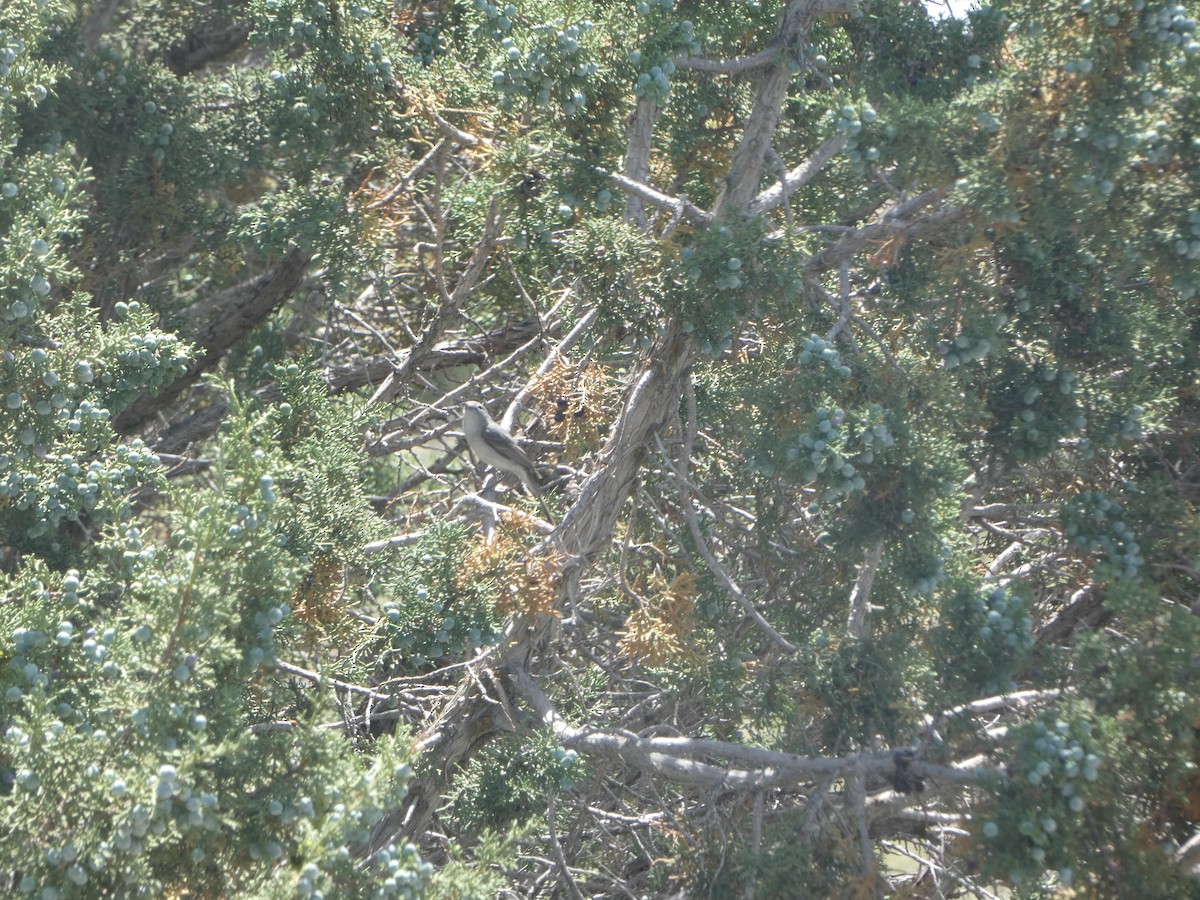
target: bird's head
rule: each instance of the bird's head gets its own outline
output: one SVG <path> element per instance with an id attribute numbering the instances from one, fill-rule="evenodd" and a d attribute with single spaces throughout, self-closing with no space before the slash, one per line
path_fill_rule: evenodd
<path id="1" fill-rule="evenodd" d="M 464 429 L 470 434 L 477 434 L 483 431 L 491 420 L 484 405 L 476 401 L 468 401 L 463 404 L 463 421 Z"/>

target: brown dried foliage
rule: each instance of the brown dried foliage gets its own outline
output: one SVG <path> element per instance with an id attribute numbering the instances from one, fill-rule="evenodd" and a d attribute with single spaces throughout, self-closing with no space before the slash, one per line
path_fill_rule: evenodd
<path id="1" fill-rule="evenodd" d="M 669 584 L 664 585 L 643 604 L 631 612 L 620 635 L 619 645 L 623 655 L 649 666 L 656 666 L 691 655 L 687 645 L 695 627 L 695 602 L 698 591 L 695 576 L 689 572 L 679 573 Z"/>
<path id="2" fill-rule="evenodd" d="M 535 399 L 532 406 L 546 424 L 548 437 L 563 444 L 565 458 L 576 459 L 598 448 L 604 437 L 602 427 L 613 420 L 620 395 L 620 386 L 604 369 L 592 363 L 574 364 L 561 357 L 553 367 L 533 381 L 531 391 Z"/>
<path id="3" fill-rule="evenodd" d="M 459 576 L 459 584 L 490 584 L 494 586 L 494 604 L 498 616 L 505 618 L 519 614 L 532 617 L 560 615 L 556 605 L 560 587 L 562 558 L 558 554 L 532 555 L 523 542 L 524 537 L 534 532 L 532 519 L 522 513 L 513 511 L 501 515 L 500 526 L 490 540 L 479 539 L 465 556 Z"/>

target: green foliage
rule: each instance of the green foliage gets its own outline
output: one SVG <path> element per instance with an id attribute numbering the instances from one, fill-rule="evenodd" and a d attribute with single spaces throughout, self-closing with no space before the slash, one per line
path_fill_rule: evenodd
<path id="1" fill-rule="evenodd" d="M 0 587 L 1 690 L 0 829 L 7 849 L 7 889 L 47 897 L 176 893 L 369 896 L 404 885 L 411 896 L 429 872 L 410 845 L 383 853 L 376 874 L 346 852 L 405 791 L 409 771 L 400 742 L 382 741 L 371 758 L 348 759 L 343 737 L 315 725 L 321 702 L 302 702 L 274 664 L 284 647 L 300 649 L 306 640 L 290 609 L 312 550 L 346 556 L 371 531 L 345 443 L 311 440 L 312 424 L 327 428 L 334 409 L 317 414 L 294 389 L 296 415 L 312 415 L 307 436 L 295 424 L 282 444 L 244 412 L 235 415 L 214 454 L 218 462 L 206 483 L 168 483 L 155 453 L 114 433 L 111 419 L 140 395 L 160 389 L 185 370 L 190 349 L 138 301 L 118 303 L 103 327 L 85 297 L 67 288 L 78 276 L 64 251 L 79 241 L 82 174 L 62 140 L 42 152 L 16 140 L 4 142 L 9 159 L 0 281 L 8 301 L 0 382 L 8 411 L 0 421 L 3 475 L 0 527 L 7 562 Z M 55 9 L 31 3 L 16 18 L 19 52 L 34 54 Z M 52 73 L 35 62 L 19 66 L 8 60 L 3 87 L 33 105 L 49 96 L 24 80 Z M 158 494 L 161 515 L 141 515 L 138 502 Z M 305 478 L 274 482 L 294 462 Z M 118 177 L 105 181 L 105 189 L 132 189 Z M 32 136 L 40 125 L 32 110 L 25 120 Z M 152 92 L 151 79 L 131 86 Z"/>
<path id="2" fill-rule="evenodd" d="M 384 671 L 423 671 L 428 664 L 462 659 L 499 640 L 501 636 L 490 597 L 482 584 L 461 577 L 460 572 L 467 547 L 467 532 L 459 527 L 446 524 L 429 532 L 414 546 L 397 552 L 389 566 L 376 567 L 378 582 L 375 592 L 383 614 L 381 633 L 385 649 L 380 655 L 379 666 Z"/>
<path id="3" fill-rule="evenodd" d="M 939 867 L 969 890 L 1187 897 L 1195 887 L 1171 848 L 1197 831 L 1196 584 L 1200 529 L 1194 480 L 1200 229 L 1200 55 L 1194 2 L 997 0 L 960 19 L 933 19 L 910 0 L 873 0 L 854 15 L 818 16 L 795 46 L 771 45 L 785 2 L 486 0 L 412 4 L 270 0 L 122 4 L 107 19 L 85 4 L 15 0 L 0 10 L 0 742 L 0 889 L 35 895 L 477 896 L 597 874 L 584 891 L 831 896 L 870 889 L 851 807 L 827 817 L 820 784 L 759 792 L 770 812 L 756 824 L 744 791 L 708 792 L 630 760 L 592 774 L 578 753 L 523 725 L 520 699 L 493 690 L 511 665 L 567 684 L 558 711 L 621 736 L 711 737 L 822 757 L 912 745 L 950 765 L 985 754 L 989 779 L 929 781 L 920 829 L 970 829 L 970 841 L 929 840 Z M 523 557 L 533 532 L 475 535 L 460 519 L 478 512 L 456 462 L 454 413 L 458 386 L 512 395 L 534 349 L 494 357 L 510 322 L 574 297 L 545 339 L 597 306 L 596 325 L 520 395 L 560 510 L 588 501 L 577 485 L 615 456 L 581 455 L 555 430 L 569 414 L 596 436 L 623 426 L 616 405 L 591 401 L 586 382 L 644 377 L 629 399 L 680 362 L 689 380 L 664 405 L 614 529 L 579 558 Z M 758 59 L 792 75 L 757 188 L 771 188 L 835 138 L 842 148 L 776 211 L 708 227 L 649 203 L 646 229 L 618 183 L 633 120 L 653 127 L 644 179 L 657 190 L 711 210 L 761 98 Z M 515 731 L 477 748 L 445 797 L 421 796 L 446 829 L 452 862 L 438 876 L 404 840 L 361 860 L 369 830 L 402 803 L 409 774 L 405 726 L 421 727 L 423 789 L 458 738 L 431 728 L 440 710 L 483 696 Z M 489 225 L 500 233 L 482 270 L 459 280 Z M 530 626 L 538 651 L 488 670 Z M 300 254 L 309 262 L 276 296 L 271 278 Z M 220 342 L 244 313 L 258 329 L 232 349 Z M 846 628 L 850 594 L 870 593 L 862 625 Z M 544 847 L 548 823 L 564 833 L 565 865 Z M 653 659 L 629 651 L 636 621 L 643 645 L 670 648 Z M 220 431 L 183 428 L 228 406 Z M 198 369 L 211 375 L 200 392 L 177 388 Z M 339 377 L 377 399 L 329 392 Z M 588 530 L 568 512 L 557 535 Z M 653 353 L 682 334 L 669 365 Z"/>
<path id="4" fill-rule="evenodd" d="M 582 278 L 591 296 L 602 298 L 601 313 L 608 327 L 630 328 L 640 337 L 649 337 L 656 317 L 662 311 L 656 299 L 660 291 L 659 259 L 653 245 L 636 229 L 624 223 L 600 216 L 588 218 L 569 234 L 564 243 L 565 254 L 578 266 Z"/>
<path id="5" fill-rule="evenodd" d="M 732 347 L 734 326 L 745 312 L 757 269 L 756 249 L 762 237 L 761 225 L 754 223 L 735 230 L 727 225 L 697 233 L 693 242 L 681 249 L 677 270 L 672 277 L 664 303 L 668 312 L 682 320 L 685 332 L 696 332 L 698 345 L 706 355 L 715 356 Z"/>
<path id="6" fill-rule="evenodd" d="M 1143 559 L 1137 539 L 1126 523 L 1121 507 L 1103 493 L 1091 491 L 1082 493 L 1063 506 L 1063 535 L 1083 553 L 1095 553 L 1099 555 L 1098 564 L 1106 567 L 1121 577 L 1135 577 L 1142 567 Z"/>
<path id="7" fill-rule="evenodd" d="M 347 767 L 342 737 L 313 727 L 316 708 L 298 709 L 274 666 L 280 652 L 303 638 L 289 607 L 304 568 L 281 539 L 280 509 L 258 472 L 269 467 L 267 456 L 240 432 L 226 445 L 229 476 L 213 492 L 186 488 L 172 494 L 176 510 L 162 535 L 131 522 L 108 526 L 84 569 L 54 574 L 33 558 L 5 580 L 5 675 L 5 770 L 14 788 L 3 809 L 5 839 L 22 850 L 11 860 L 29 889 L 57 888 L 63 897 L 113 891 L 187 889 L 208 893 L 233 885 L 248 893 L 272 893 L 275 881 L 367 896 L 375 880 L 344 854 L 347 842 L 362 840 L 380 811 L 403 795 L 407 772 L 399 746 L 380 745 L 376 758 Z M 47 830 L 42 815 L 47 801 L 61 805 L 57 826 Z M 417 871 L 414 852 L 397 856 L 406 870 Z"/>
<path id="8" fill-rule="evenodd" d="M 547 794 L 571 790 L 585 772 L 584 762 L 576 751 L 563 749 L 548 733 L 536 733 L 525 737 L 499 741 L 492 744 L 475 760 L 464 775 L 452 801 L 453 815 L 468 833 L 500 828 L 545 815 Z"/>
<path id="9" fill-rule="evenodd" d="M 717 844 L 691 849 L 684 853 L 683 873 L 690 889 L 709 896 L 736 896 L 750 884 L 768 896 L 793 897 L 799 900 L 814 900 L 834 896 L 855 879 L 858 863 L 855 846 L 839 838 L 797 841 L 796 835 L 803 832 L 805 826 L 803 814 L 790 812 L 777 818 L 764 827 L 761 845 L 756 850 L 742 843 L 732 847 Z"/>
<path id="10" fill-rule="evenodd" d="M 113 446 L 110 419 L 143 391 L 153 391 L 184 370 L 187 352 L 175 336 L 149 327 L 150 319 L 134 308 L 125 330 L 102 332 L 90 321 L 82 298 L 64 302 L 55 316 L 38 315 L 33 321 L 43 336 L 24 340 L 25 349 L 5 352 L 0 371 L 8 413 L 0 423 L 0 439 L 11 450 L 0 455 L 0 524 L 13 548 L 45 555 L 62 563 L 75 558 L 73 544 L 80 528 L 98 528 L 129 516 L 132 493 L 157 479 L 158 460 L 138 443 Z"/>
<path id="11" fill-rule="evenodd" d="M 273 503 L 278 488 L 285 498 L 280 537 L 291 553 L 312 564 L 323 558 L 338 560 L 338 564 L 362 566 L 364 560 L 362 546 L 379 536 L 381 525 L 367 511 L 367 501 L 362 484 L 360 454 L 350 438 L 355 413 L 348 405 L 332 401 L 312 370 L 294 363 L 274 368 L 282 399 L 264 410 L 258 423 L 277 438 L 285 462 L 282 470 L 273 474 L 264 467 L 245 473 L 244 495 L 260 503 Z"/>
<path id="12" fill-rule="evenodd" d="M 21 890 L 58 890 L 63 897 L 120 891 L 184 889 L 214 894 L 234 886 L 248 894 L 322 890 L 369 896 L 377 880 L 345 854 L 346 843 L 361 841 L 382 810 L 403 796 L 407 772 L 398 744 L 383 743 L 374 758 L 347 766 L 344 740 L 311 720 L 319 706 L 299 706 L 273 666 L 284 647 L 302 645 L 304 633 L 290 612 L 311 552 L 345 555 L 362 545 L 364 501 L 346 470 L 345 443 L 312 440 L 311 427 L 328 425 L 333 410 L 320 415 L 304 402 L 324 400 L 296 384 L 294 418 L 311 416 L 308 435 L 293 422 L 285 443 L 275 446 L 247 415 L 233 418 L 218 453 L 223 464 L 212 487 L 165 486 L 155 457 L 95 426 L 82 456 L 95 460 L 86 472 L 66 453 L 58 460 L 65 473 L 43 492 L 43 521 L 52 525 L 68 477 L 95 488 L 87 525 L 102 534 L 71 557 L 80 567 L 56 572 L 38 557 L 41 544 L 27 539 L 22 566 L 5 578 L 3 611 L 4 775 L 9 787 L 1 821 Z M 152 486 L 168 492 L 171 514 L 154 528 L 131 517 L 131 493 Z M 394 857 L 414 888 L 422 880 L 415 851 L 398 848 Z M 287 473 L 290 453 L 303 454 L 302 478 L 280 477 L 281 500 L 271 473 Z M 103 398 L 103 378 L 78 379 L 78 393 Z M 159 359 L 148 352 L 130 355 L 153 378 Z M 43 818 L 46 803 L 58 804 L 55 827 L 47 829 Z M 123 340 L 132 344 L 140 323 L 135 309 Z M 39 498 L 39 485 L 24 476 L 25 496 Z M 123 343 L 109 330 L 100 343 L 117 347 Z M 77 522 L 84 509 L 73 509 L 62 517 Z M 77 334 L 76 350 L 87 350 L 87 336 Z M 61 555 L 51 544 L 45 554 L 51 563 Z M 27 512 L 21 497 L 12 508 Z"/>
<path id="13" fill-rule="evenodd" d="M 824 719 L 821 743 L 827 747 L 861 740 L 863 735 L 881 735 L 889 744 L 900 745 L 910 740 L 912 724 L 909 713 L 915 704 L 917 683 L 910 669 L 919 659 L 912 654 L 910 637 L 903 630 L 894 629 L 886 635 L 865 641 L 847 638 L 837 642 L 824 643 L 818 640 L 813 662 L 804 684 L 805 691 L 823 706 L 837 705 L 839 715 Z"/>
<path id="14" fill-rule="evenodd" d="M 403 53 L 384 25 L 390 7 L 380 2 L 356 3 L 345 6 L 300 0 L 262 0 L 251 4 L 255 40 L 271 49 L 277 67 L 269 73 L 264 122 L 269 134 L 290 134 L 298 152 L 290 155 L 293 161 L 317 165 L 319 156 L 360 137 L 365 123 L 384 120 L 388 108 L 387 93 L 394 81 L 393 60 Z"/>
<path id="15" fill-rule="evenodd" d="M 507 882 L 502 870 L 511 869 L 517 863 L 521 839 L 527 837 L 533 831 L 532 824 L 528 827 L 514 826 L 505 833 L 490 831 L 483 833 L 472 849 L 471 856 L 475 862 L 468 861 L 458 848 L 450 847 L 450 860 L 438 870 L 430 882 L 425 896 L 432 900 L 488 900 L 504 889 Z"/>
<path id="16" fill-rule="evenodd" d="M 1045 717 L 1022 727 L 1014 738 L 1013 777 L 997 788 L 995 811 L 981 815 L 978 830 L 981 854 L 989 869 L 1019 885 L 1037 881 L 1047 868 L 1057 873 L 1057 882 L 1067 888 L 1075 882 L 1078 864 L 1093 854 L 1094 835 L 1085 810 L 1104 795 L 1099 780 L 1105 757 L 1095 738 L 1093 726 L 1084 714 L 1075 718 Z"/>
<path id="17" fill-rule="evenodd" d="M 592 39 L 594 23 L 587 18 L 561 17 L 555 4 L 523 4 L 523 11 L 510 3 L 502 7 L 480 0 L 472 5 L 468 21 L 480 35 L 496 47 L 496 54 L 491 61 L 493 88 L 499 93 L 501 109 L 511 111 L 532 106 L 550 111 L 553 122 L 559 113 L 567 119 L 586 114 L 593 77 L 600 65 L 595 61 L 597 47 Z"/>
<path id="18" fill-rule="evenodd" d="M 936 21 L 912 4 L 891 2 L 873 4 L 868 14 L 852 20 L 843 35 L 836 35 L 833 28 L 821 28 L 820 35 L 829 67 L 846 72 L 845 82 L 847 87 L 870 96 L 898 93 L 897 88 L 903 86 L 908 95 L 926 105 L 950 100 L 988 74 L 1002 51 L 1006 22 L 1002 4 L 990 4 L 971 10 L 965 18 L 946 17 Z M 853 62 L 868 54 L 873 58 L 870 67 L 853 67 Z"/>
<path id="19" fill-rule="evenodd" d="M 938 616 L 939 624 L 930 636 L 946 701 L 967 701 L 977 696 L 1000 694 L 1017 688 L 1012 677 L 1022 671 L 1034 642 L 1032 631 L 1033 622 L 1027 600 L 1000 587 L 981 590 L 978 585 L 962 581 L 943 590 Z"/>

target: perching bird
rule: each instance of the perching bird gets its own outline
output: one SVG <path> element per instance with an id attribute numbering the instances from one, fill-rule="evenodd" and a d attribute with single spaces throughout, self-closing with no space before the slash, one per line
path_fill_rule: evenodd
<path id="1" fill-rule="evenodd" d="M 550 513 L 540 492 L 536 466 L 503 426 L 492 420 L 484 406 L 480 402 L 470 401 L 463 404 L 463 429 L 469 448 L 476 459 L 500 471 L 517 476 L 525 487 L 538 501 L 545 515 L 550 519 Z"/>

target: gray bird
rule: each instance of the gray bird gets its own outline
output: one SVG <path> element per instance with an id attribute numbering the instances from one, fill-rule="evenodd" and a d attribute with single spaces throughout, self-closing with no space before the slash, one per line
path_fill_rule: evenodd
<path id="1" fill-rule="evenodd" d="M 469 448 L 476 459 L 502 472 L 517 476 L 525 487 L 538 501 L 545 515 L 550 519 L 550 514 L 539 489 L 537 468 L 525 452 L 502 426 L 491 419 L 485 407 L 480 402 L 470 401 L 463 404 L 463 429 Z"/>

